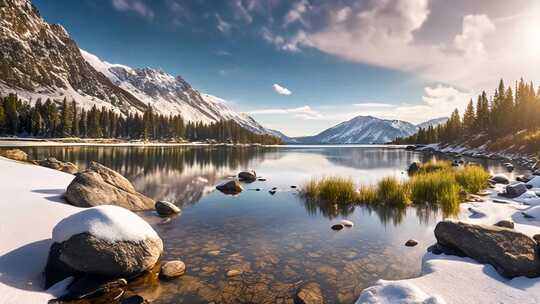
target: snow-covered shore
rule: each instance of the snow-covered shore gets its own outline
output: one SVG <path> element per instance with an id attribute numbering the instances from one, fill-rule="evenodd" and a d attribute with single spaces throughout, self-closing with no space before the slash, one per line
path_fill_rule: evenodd
<path id="1" fill-rule="evenodd" d="M 43 291 L 43 281 L 42 272 L 45 266 L 51 241 L 53 227 L 62 219 L 81 209 L 62 203 L 60 197 L 74 177 L 73 175 L 46 168 L 19 162 L 0 157 L 0 294 L 0 303 L 7 304 L 22 304 L 45 303 L 58 291 L 58 286 L 48 291 Z"/>
<path id="2" fill-rule="evenodd" d="M 381 280 L 375 285 L 363 291 L 356 303 L 415 303 L 430 304 L 507 303 L 514 303 L 527 304 L 540 303 L 540 278 L 531 279 L 524 277 L 519 277 L 512 279 L 507 279 L 499 275 L 491 265 L 480 264 L 471 259 L 445 255 L 435 255 L 431 253 L 426 253 L 422 262 L 422 275 L 416 278 L 396 281 L 389 281 Z M 495 192 L 501 190 L 503 186 L 499 185 L 488 198 L 486 202 L 462 204 L 459 220 L 474 224 L 488 224 L 492 225 L 501 220 L 511 219 L 515 224 L 515 230 L 530 236 L 540 233 L 540 221 L 528 219 L 523 216 L 522 212 L 532 209 L 537 204 L 538 200 L 529 200 L 530 205 L 526 205 L 513 201 L 503 200 L 507 203 L 497 203 L 492 201 L 497 198 Z"/>

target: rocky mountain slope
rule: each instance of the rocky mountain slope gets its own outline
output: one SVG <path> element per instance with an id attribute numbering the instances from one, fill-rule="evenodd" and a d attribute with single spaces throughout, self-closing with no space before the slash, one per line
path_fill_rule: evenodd
<path id="1" fill-rule="evenodd" d="M 389 120 L 381 119 L 371 116 L 358 116 L 348 121 L 343 122 L 320 133 L 314 136 L 302 137 L 294 138 L 295 143 L 308 144 L 380 144 L 389 142 L 398 137 L 405 137 L 413 134 L 418 130 L 419 126 L 424 126 L 433 125 L 442 122 L 443 118 L 436 119 L 417 125 L 405 121 L 397 120 Z"/>
<path id="2" fill-rule="evenodd" d="M 111 64 L 101 60 L 96 56 L 80 49 L 61 25 L 46 23 L 30 0 L 0 0 L 0 79 L 0 92 L 4 94 L 9 93 L 17 93 L 22 99 L 33 100 L 50 98 L 54 100 L 73 99 L 81 106 L 88 109 L 95 105 L 112 109 L 125 114 L 132 112 L 141 112 L 150 104 L 156 112 L 166 115 L 181 115 L 186 121 L 209 123 L 225 119 L 231 119 L 252 131 L 262 134 L 271 134 L 268 130 L 247 115 L 238 113 L 229 108 L 224 100 L 210 95 L 200 93 L 179 75 L 175 77 L 160 70 L 148 68 L 137 69 L 117 64 Z"/>
<path id="3" fill-rule="evenodd" d="M 421 123 L 416 126 L 419 128 L 428 128 L 429 126 L 436 127 L 439 125 L 446 123 L 448 121 L 448 117 L 441 117 L 437 118 L 431 119 L 425 122 Z"/>

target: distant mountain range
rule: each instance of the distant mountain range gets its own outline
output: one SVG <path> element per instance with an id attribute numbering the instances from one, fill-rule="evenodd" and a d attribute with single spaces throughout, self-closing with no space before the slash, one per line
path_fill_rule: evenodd
<path id="1" fill-rule="evenodd" d="M 444 117 L 433 119 L 417 125 L 405 121 L 397 120 L 389 120 L 381 119 L 371 116 L 358 116 L 348 121 L 343 122 L 320 133 L 314 136 L 300 137 L 293 138 L 289 140 L 283 139 L 286 142 L 294 144 L 380 144 L 387 143 L 399 137 L 404 137 L 409 136 L 417 132 L 419 128 L 425 128 L 430 126 L 435 126 L 446 122 L 448 118 Z"/>
<path id="2" fill-rule="evenodd" d="M 359 116 L 328 129 L 314 136 L 291 138 L 278 131 L 265 128 L 250 116 L 233 111 L 224 99 L 199 92 L 180 76 L 173 76 L 157 69 L 147 68 L 133 68 L 119 64 L 111 64 L 86 51 L 80 49 L 61 25 L 46 23 L 30 0 L 0 0 L 0 42 L 0 93 L 17 93 L 20 98 L 35 101 L 39 98 L 60 101 L 65 98 L 76 100 L 79 106 L 89 109 L 93 106 L 104 107 L 126 115 L 130 113 L 142 113 L 149 104 L 156 112 L 166 115 L 180 115 L 187 121 L 208 123 L 224 120 L 233 120 L 245 128 L 259 134 L 270 134 L 281 138 L 285 143 L 302 144 L 319 144 L 386 143 L 398 137 L 409 136 L 422 127 L 444 123 L 448 118 L 439 118 L 417 125 L 397 120 L 386 120 L 368 116 Z"/>

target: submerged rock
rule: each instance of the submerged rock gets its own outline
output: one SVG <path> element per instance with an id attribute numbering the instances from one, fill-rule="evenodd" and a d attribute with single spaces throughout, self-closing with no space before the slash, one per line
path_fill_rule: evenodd
<path id="1" fill-rule="evenodd" d="M 297 304 L 323 304 L 324 300 L 322 294 L 319 284 L 311 282 L 303 286 L 296 295 L 294 301 Z"/>
<path id="2" fill-rule="evenodd" d="M 63 279 L 74 275 L 87 274 L 115 278 L 123 277 L 129 278 L 139 274 L 153 267 L 157 262 L 163 250 L 163 242 L 148 223 L 135 214 L 125 209 L 114 206 L 101 206 L 83 210 L 68 217 L 59 222 L 53 230 L 53 244 L 50 249 L 45 272 L 47 287 Z"/>
<path id="3" fill-rule="evenodd" d="M 169 202 L 165 201 L 157 201 L 155 205 L 156 212 L 161 216 L 165 217 L 180 213 L 181 211 L 182 210 L 175 205 Z"/>
<path id="4" fill-rule="evenodd" d="M 243 272 L 240 270 L 232 269 L 234 270 L 231 270 L 227 271 L 226 276 L 228 277 L 232 277 L 237 276 L 242 274 Z"/>
<path id="5" fill-rule="evenodd" d="M 496 174 L 491 177 L 490 180 L 492 183 L 505 184 L 509 184 L 510 182 L 509 178 L 506 175 L 502 174 Z"/>
<path id="6" fill-rule="evenodd" d="M 184 274 L 186 269 L 185 263 L 179 260 L 175 260 L 177 261 L 170 261 L 165 263 L 161 266 L 160 277 L 164 279 L 170 279 L 178 277 Z"/>
<path id="7" fill-rule="evenodd" d="M 1 150 L 0 148 L 0 156 L 14 160 L 19 161 L 27 161 L 28 159 L 28 155 L 23 151 L 19 149 L 13 149 Z"/>
<path id="8" fill-rule="evenodd" d="M 127 209 L 136 211 L 153 209 L 155 204 L 153 200 L 136 191 L 131 183 L 124 177 L 115 171 L 104 166 L 96 162 L 92 162 L 86 170 L 77 174 L 68 187 L 65 196 L 66 200 L 71 204 L 80 207 L 91 207 L 101 205 L 116 205 Z"/>
<path id="9" fill-rule="evenodd" d="M 494 226 L 476 225 L 460 222 L 446 221 L 442 221 L 437 224 L 434 232 L 438 243 L 443 248 L 448 248 L 455 251 L 472 258 L 481 263 L 491 264 L 501 275 L 511 278 L 519 276 L 536 277 L 540 275 L 540 262 L 536 255 L 536 242 L 526 235 L 509 229 Z"/>
<path id="10" fill-rule="evenodd" d="M 409 175 L 413 175 L 414 174 L 419 170 L 420 166 L 418 162 L 414 162 L 410 164 L 407 170 L 407 172 Z"/>
<path id="11" fill-rule="evenodd" d="M 53 169 L 72 174 L 74 174 L 78 173 L 79 169 L 76 165 L 70 162 L 64 162 L 60 161 L 53 157 L 51 157 L 41 160 L 37 160 L 36 163 L 41 166 Z"/>
<path id="12" fill-rule="evenodd" d="M 239 173 L 238 176 L 238 177 L 240 181 L 251 182 L 255 181 L 257 179 L 256 172 L 252 170 L 250 171 L 244 171 Z"/>
<path id="13" fill-rule="evenodd" d="M 216 189 L 226 194 L 233 194 L 231 195 L 237 194 L 243 191 L 243 189 L 241 185 L 237 181 L 233 180 L 220 185 L 216 186 Z"/>
<path id="14" fill-rule="evenodd" d="M 66 301 L 90 298 L 109 293 L 113 300 L 123 294 L 123 289 L 127 286 L 127 282 L 124 278 L 117 279 L 113 279 L 106 277 L 91 275 L 84 275 L 84 276 L 76 280 L 68 287 L 67 292 L 58 300 Z M 119 289 L 122 290 L 121 293 L 114 292 Z"/>

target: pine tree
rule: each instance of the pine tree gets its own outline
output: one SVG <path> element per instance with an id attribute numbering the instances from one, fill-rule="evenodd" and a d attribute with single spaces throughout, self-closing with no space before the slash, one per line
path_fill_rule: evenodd
<path id="1" fill-rule="evenodd" d="M 5 112 L 4 109 L 4 103 L 1 97 L 0 99 L 0 134 L 2 134 L 5 132 L 6 118 Z"/>
<path id="2" fill-rule="evenodd" d="M 78 114 L 77 105 L 76 101 L 74 100 L 73 99 L 71 105 L 72 123 L 72 127 L 71 134 L 76 137 L 80 136 L 79 123 L 80 118 Z"/>
<path id="3" fill-rule="evenodd" d="M 18 122 L 17 103 L 17 96 L 13 94 L 11 94 L 5 99 L 4 103 L 4 107 L 6 124 L 5 126 L 6 128 L 6 132 L 9 134 L 17 134 L 18 130 L 18 126 L 19 120 Z"/>
<path id="4" fill-rule="evenodd" d="M 60 119 L 61 120 L 60 133 L 62 136 L 71 134 L 72 128 L 72 117 L 70 105 L 68 103 L 66 98 L 64 98 L 62 102 L 61 108 Z"/>
<path id="5" fill-rule="evenodd" d="M 467 106 L 463 119 L 463 125 L 465 133 L 470 136 L 474 134 L 475 132 L 475 128 L 476 120 L 473 103 L 472 99 L 471 99 Z"/>

